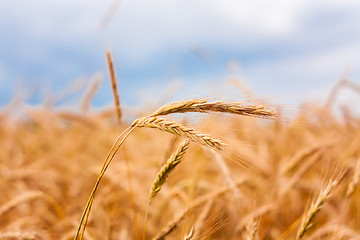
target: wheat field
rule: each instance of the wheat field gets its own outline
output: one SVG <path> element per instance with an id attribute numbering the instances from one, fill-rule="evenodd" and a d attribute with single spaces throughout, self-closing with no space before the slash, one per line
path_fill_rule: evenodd
<path id="1" fill-rule="evenodd" d="M 360 172 L 360 119 L 352 114 L 350 108 L 343 108 L 341 114 L 333 114 L 329 106 L 319 106 L 314 103 L 302 105 L 295 117 L 285 117 L 279 107 L 204 98 L 175 102 L 152 110 L 144 109 L 133 123 L 124 120 L 119 101 L 115 101 L 117 108 L 109 111 L 96 112 L 87 111 L 92 93 L 82 101 L 84 112 L 69 112 L 46 108 L 25 111 L 23 118 L 14 118 L 9 109 L 2 111 L 0 118 L 0 239 L 137 239 L 347 239 L 360 239 L 360 193 L 358 187 Z"/>

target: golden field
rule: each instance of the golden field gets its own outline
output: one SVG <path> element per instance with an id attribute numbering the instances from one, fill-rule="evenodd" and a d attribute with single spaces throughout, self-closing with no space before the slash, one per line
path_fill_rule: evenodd
<path id="1" fill-rule="evenodd" d="M 326 107 L 309 104 L 303 105 L 294 117 L 284 117 L 276 106 L 267 112 L 257 104 L 248 106 L 256 107 L 255 113 L 247 114 L 232 111 L 234 106 L 226 105 L 226 101 L 215 101 L 192 108 L 179 106 L 154 120 L 142 123 L 137 126 L 116 152 L 97 189 L 84 234 L 84 239 L 271 239 L 360 239 L 360 192 L 358 188 L 360 173 L 360 119 L 352 115 L 350 109 L 344 108 L 340 114 L 335 115 Z M 25 112 L 22 118 L 16 119 L 7 111 L 3 111 L 0 120 L 0 239 L 74 239 L 85 206 L 108 153 L 117 138 L 132 123 L 124 121 L 120 124 L 116 121 L 115 110 L 97 113 L 76 113 L 44 108 Z M 191 139 L 178 157 L 178 147 L 184 139 Z M 138 117 L 150 116 L 153 111 L 145 109 Z M 173 157 L 178 158 L 178 162 L 172 166 L 167 160 Z M 156 120 L 162 127 L 150 126 Z M 247 103 L 232 103 L 240 107 Z M 173 169 L 163 168 L 167 163 Z M 219 141 L 220 147 L 214 141 Z"/>

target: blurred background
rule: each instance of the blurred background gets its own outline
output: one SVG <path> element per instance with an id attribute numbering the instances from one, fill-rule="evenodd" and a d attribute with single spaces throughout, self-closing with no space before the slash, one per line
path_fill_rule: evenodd
<path id="1" fill-rule="evenodd" d="M 93 101 L 94 106 L 101 107 L 112 103 L 113 99 L 106 62 L 105 51 L 111 51 L 118 80 L 121 101 L 123 105 L 135 106 L 169 97 L 178 99 L 203 96 L 211 96 L 232 98 L 245 97 L 238 92 L 239 84 L 244 85 L 259 96 L 272 99 L 279 98 L 281 103 L 296 104 L 312 99 L 323 101 L 340 77 L 345 77 L 360 84 L 360 0 L 276 0 L 272 1 L 260 0 L 249 1 L 239 0 L 199 0 L 195 1 L 173 0 L 138 0 L 76 1 L 15 0 L 0 2 L 0 107 L 6 106 L 17 93 L 23 92 L 23 100 L 32 105 L 43 104 L 48 97 L 60 92 L 71 92 L 54 105 L 75 105 L 84 90 L 94 78 L 104 78 Z M 356 96 L 349 93 L 342 94 L 353 103 Z"/>

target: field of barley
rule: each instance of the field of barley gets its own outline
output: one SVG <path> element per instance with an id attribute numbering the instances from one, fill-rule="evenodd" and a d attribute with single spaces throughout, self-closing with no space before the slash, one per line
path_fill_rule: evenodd
<path id="1" fill-rule="evenodd" d="M 335 114 L 332 109 L 333 102 L 323 105 L 308 103 L 298 107 L 297 113 L 290 116 L 286 114 L 286 108 L 253 100 L 228 101 L 204 97 L 175 102 L 136 112 L 135 121 L 129 123 L 118 100 L 113 109 L 98 111 L 88 111 L 92 94 L 91 90 L 82 100 L 82 111 L 66 111 L 50 107 L 30 108 L 23 112 L 21 117 L 15 117 L 16 106 L 10 105 L 0 113 L 0 239 L 88 239 L 137 239 L 247 239 L 360 239 L 360 193 L 358 186 L 360 175 L 360 120 L 351 110 L 351 106 L 345 106 Z"/>

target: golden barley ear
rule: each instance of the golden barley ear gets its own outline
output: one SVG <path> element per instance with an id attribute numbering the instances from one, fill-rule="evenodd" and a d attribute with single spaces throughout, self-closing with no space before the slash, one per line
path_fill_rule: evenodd
<path id="1" fill-rule="evenodd" d="M 195 142 L 199 143 L 205 146 L 218 150 L 221 150 L 227 145 L 221 141 L 207 134 L 201 132 L 193 128 L 187 127 L 173 121 L 170 121 L 166 119 L 158 117 L 147 117 L 149 118 L 144 118 L 136 120 L 132 125 L 133 126 L 141 127 L 156 128 L 160 130 L 174 134 L 178 136 L 184 136 L 190 139 Z"/>
<path id="2" fill-rule="evenodd" d="M 216 112 L 227 113 L 249 116 L 261 118 L 276 118 L 277 114 L 275 110 L 268 109 L 261 105 L 247 105 L 243 103 L 239 102 L 229 102 L 219 101 L 209 102 L 209 99 L 200 99 L 202 98 L 185 101 L 181 101 L 169 104 L 162 107 L 149 116 L 153 117 L 175 113 L 195 112 L 204 113 Z"/>
<path id="3" fill-rule="evenodd" d="M 186 139 L 181 142 L 179 146 L 161 168 L 157 174 L 150 190 L 150 202 L 152 201 L 157 194 L 161 189 L 161 188 L 166 181 L 169 175 L 181 161 L 189 145 L 189 141 L 190 140 Z"/>
<path id="4" fill-rule="evenodd" d="M 321 191 L 319 196 L 315 203 L 313 202 L 310 207 L 306 214 L 304 216 L 296 237 L 297 240 L 301 239 L 307 231 L 312 225 L 311 223 L 312 221 L 318 213 L 330 196 L 331 192 L 336 185 L 337 185 L 337 181 L 335 179 L 334 181 L 330 181 L 324 191 Z"/>
<path id="5" fill-rule="evenodd" d="M 111 85 L 114 97 L 116 112 L 117 118 L 119 123 L 121 123 L 122 112 L 120 106 L 120 101 L 119 96 L 117 90 L 117 83 L 113 63 L 110 52 L 109 51 L 105 54 L 107 55 L 107 59 L 109 70 L 111 82 Z"/>
<path id="6" fill-rule="evenodd" d="M 256 236 L 257 230 L 257 222 L 253 221 L 255 220 L 251 220 L 247 223 L 246 228 L 246 240 L 254 240 Z"/>

